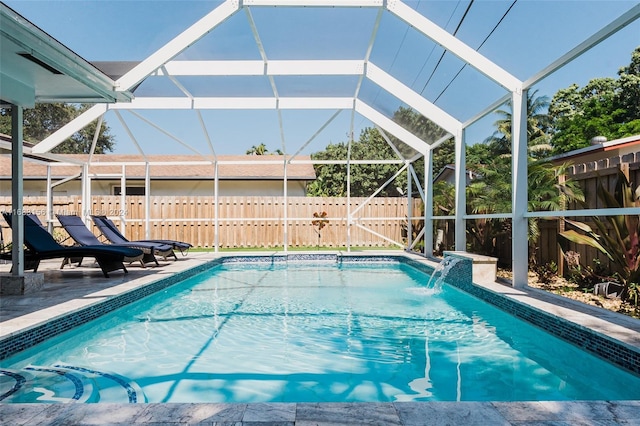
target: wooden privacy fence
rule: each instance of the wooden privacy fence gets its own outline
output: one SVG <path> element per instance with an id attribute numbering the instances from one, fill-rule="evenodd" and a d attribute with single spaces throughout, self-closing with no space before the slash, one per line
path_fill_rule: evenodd
<path id="1" fill-rule="evenodd" d="M 348 211 L 355 212 L 350 232 L 351 245 L 365 247 L 386 247 L 394 245 L 391 241 L 402 242 L 403 230 L 406 226 L 407 200 L 401 197 L 374 198 L 360 208 L 366 198 L 351 198 L 349 206 L 345 197 L 287 197 L 286 215 L 284 197 L 254 196 L 218 196 L 218 241 L 221 248 L 281 247 L 284 243 L 285 215 L 287 224 L 287 240 L 290 247 L 313 247 L 317 245 L 332 247 L 346 246 L 348 229 L 347 218 Z M 150 238 L 189 241 L 197 247 L 212 248 L 215 244 L 215 198 L 206 196 L 151 196 L 149 208 Z M 122 206 L 120 196 L 93 196 L 91 208 L 85 213 L 108 216 L 120 227 L 121 217 L 125 218 L 125 234 L 130 240 L 145 239 L 145 196 L 127 196 Z M 69 214 L 82 215 L 83 209 L 80 197 L 76 196 L 54 197 L 53 214 Z M 46 219 L 46 197 L 24 197 L 24 209 L 26 213 L 36 213 L 44 223 Z M 328 221 L 318 237 L 317 227 L 312 225 L 313 213 L 326 212 Z M 0 197 L 0 211 L 11 211 L 11 197 Z M 414 200 L 413 217 L 422 215 L 420 200 Z M 10 233 L 6 223 L 2 223 L 5 239 Z M 60 233 L 58 222 L 54 219 L 55 232 Z M 367 232 L 356 224 L 371 230 Z"/>
<path id="2" fill-rule="evenodd" d="M 218 196 L 219 248 L 281 247 L 284 243 L 284 226 L 285 220 L 284 197 L 262 197 Z M 287 244 L 292 247 L 313 247 L 318 244 L 329 247 L 344 247 L 347 243 L 347 199 L 340 197 L 288 197 L 286 210 L 287 224 Z M 164 238 L 188 241 L 198 247 L 211 248 L 215 243 L 215 210 L 214 197 L 195 196 L 189 197 L 151 196 L 149 209 L 150 227 L 150 238 Z M 406 198 L 375 197 L 359 209 L 365 198 L 351 198 L 349 211 L 355 212 L 354 223 L 350 228 L 351 245 L 365 247 L 386 247 L 394 245 L 391 241 L 403 242 L 403 231 L 406 225 L 407 203 Z M 107 215 L 119 226 L 121 218 L 125 218 L 125 235 L 132 240 L 145 238 L 145 196 L 127 196 L 122 207 L 120 196 L 94 196 L 88 213 Z M 558 233 L 563 225 L 561 220 L 539 219 L 540 234 L 535 255 L 538 264 L 555 263 L 562 267 L 562 258 L 558 245 Z M 572 176 L 582 187 L 589 208 L 605 208 L 597 196 L 597 187 L 601 184 L 612 192 L 617 176 L 617 166 L 605 169 L 586 171 Z M 81 198 L 77 196 L 55 196 L 53 202 L 53 212 L 60 214 L 82 214 Z M 594 258 L 610 269 L 608 259 L 594 248 L 583 245 L 570 244 L 570 249 L 580 254 L 581 264 L 592 267 Z M 43 222 L 46 218 L 46 197 L 24 197 L 24 211 L 37 214 Z M 499 256 L 503 265 L 509 266 L 511 257 L 511 239 L 507 236 L 499 242 Z M 317 228 L 312 225 L 313 213 L 327 212 L 328 222 L 318 242 Z M 640 163 L 623 164 L 634 188 L 640 184 Z M 11 211 L 11 197 L 0 197 L 0 211 Z M 422 216 L 421 201 L 414 199 L 413 218 Z M 5 240 L 11 241 L 10 231 L 4 220 L 0 220 Z M 61 233 L 58 223 L 54 221 L 56 235 Z M 588 218 L 577 217 L 571 219 L 589 222 Z M 372 232 L 361 229 L 358 224 L 364 226 Z M 574 204 L 570 209 L 583 208 Z"/>
<path id="3" fill-rule="evenodd" d="M 617 180 L 618 167 L 611 167 L 606 169 L 592 170 L 572 175 L 571 178 L 577 181 L 584 193 L 587 209 L 608 208 L 597 196 L 597 188 L 601 185 L 612 194 Z M 540 238 L 537 245 L 536 259 L 540 265 L 554 262 L 562 268 L 563 262 L 558 243 L 560 238 L 558 234 L 563 228 L 563 220 L 548 220 L 540 219 Z M 594 259 L 611 272 L 616 272 L 616 266 L 610 262 L 606 256 L 593 247 L 572 243 L 568 245 L 569 249 L 580 254 L 580 261 L 583 266 L 594 267 Z M 627 175 L 633 189 L 640 185 L 640 163 L 627 163 L 619 165 Z M 572 217 L 568 219 L 586 222 L 592 229 L 597 230 L 596 226 L 589 217 Z M 573 204 L 568 209 L 583 209 L 582 205 Z M 607 222 L 605 217 L 601 217 L 603 222 Z M 577 169 L 584 170 L 585 166 Z"/>

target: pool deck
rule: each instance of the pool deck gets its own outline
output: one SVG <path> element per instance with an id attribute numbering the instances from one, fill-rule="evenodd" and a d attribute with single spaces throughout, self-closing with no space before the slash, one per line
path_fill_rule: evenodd
<path id="1" fill-rule="evenodd" d="M 418 425 L 616 425 L 640 425 L 640 401 L 535 401 L 531 402 L 406 402 L 384 403 L 327 403 L 179 404 L 0 404 L 0 423 L 10 425 L 34 425 L 147 424 L 162 425 L 185 424 L 214 425 Z M 20 296 L 1 296 L 0 301 L 0 339 L 74 311 L 187 269 L 201 265 L 224 254 L 193 252 L 177 261 L 161 262 L 161 266 L 145 268 L 130 266 L 128 274 L 113 271 L 110 278 L 104 278 L 98 268 L 71 268 L 59 269 L 59 261 L 44 261 L 39 270 L 45 274 L 45 287 L 38 292 Z M 640 349 L 640 321 L 596 307 L 589 306 L 534 289 L 517 290 L 499 283 L 482 285 L 489 289 L 594 330 Z M 419 260 L 424 259 L 400 251 L 384 252 L 367 251 L 362 254 L 406 255 Z M 242 253 L 228 253 L 228 255 L 266 255 L 283 253 Z M 0 264 L 0 273 L 8 273 L 10 265 Z"/>

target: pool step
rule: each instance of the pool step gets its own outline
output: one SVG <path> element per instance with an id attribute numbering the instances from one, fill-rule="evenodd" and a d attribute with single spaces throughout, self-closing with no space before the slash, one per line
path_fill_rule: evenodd
<path id="1" fill-rule="evenodd" d="M 146 403 L 146 398 L 140 387 L 135 383 L 117 374 L 98 371 L 81 367 L 60 364 L 53 366 L 29 366 L 20 370 L 0 369 L 0 402 L 5 403 L 89 403 L 102 402 L 125 403 Z"/>
<path id="2" fill-rule="evenodd" d="M 100 402 L 131 403 L 146 403 L 147 399 L 142 389 L 136 382 L 116 373 L 96 370 L 84 367 L 74 366 L 62 364 L 56 364 L 55 367 L 82 374 L 86 377 L 90 377 L 94 382 L 98 390 Z"/>
<path id="3" fill-rule="evenodd" d="M 10 370 L 4 369 L 0 370 L 0 402 L 7 403 L 75 403 L 97 402 L 98 396 L 92 380 L 77 374 L 59 368 L 49 367 L 30 366 L 20 370 Z"/>

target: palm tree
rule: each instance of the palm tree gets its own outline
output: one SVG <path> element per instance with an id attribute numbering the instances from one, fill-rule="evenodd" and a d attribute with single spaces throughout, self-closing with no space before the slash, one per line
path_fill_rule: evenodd
<path id="1" fill-rule="evenodd" d="M 263 143 L 262 143 L 257 146 L 253 146 L 248 150 L 246 152 L 247 155 L 264 155 L 268 153 L 267 146 Z"/>
<path id="2" fill-rule="evenodd" d="M 455 214 L 455 186 L 445 181 L 439 181 L 433 184 L 433 216 L 450 216 Z M 437 236 L 441 230 L 442 234 L 441 242 L 433 249 L 437 255 L 442 255 L 444 250 L 453 249 L 451 244 L 454 240 L 452 221 L 447 220 L 438 219 L 434 221 L 434 229 Z"/>
<path id="3" fill-rule="evenodd" d="M 536 97 L 537 91 L 529 93 L 527 97 L 527 129 L 529 158 L 528 175 L 528 197 L 529 211 L 549 211 L 560 210 L 565 202 L 581 200 L 583 196 L 577 184 L 571 179 L 559 184 L 558 176 L 564 173 L 566 166 L 555 166 L 541 159 L 548 155 L 551 151 L 549 132 L 549 118 L 546 113 L 549 103 L 547 96 Z M 470 184 L 467 190 L 468 208 L 474 214 L 504 213 L 511 211 L 511 174 L 512 114 L 510 109 L 495 111 L 502 117 L 494 123 L 496 130 L 493 135 L 485 140 L 486 149 L 476 149 L 477 164 L 473 164 L 480 177 Z M 490 254 L 495 248 L 495 239 L 501 233 L 510 231 L 510 223 L 502 219 L 482 219 L 469 223 L 468 231 L 472 248 Z M 539 236 L 539 220 L 532 217 L 529 221 L 529 233 L 528 238 L 532 256 L 535 252 L 535 245 Z"/>
<path id="4" fill-rule="evenodd" d="M 510 160 L 504 156 L 495 156 L 484 160 L 483 164 L 475 164 L 474 167 L 479 174 L 466 188 L 467 206 L 467 211 L 473 214 L 491 214 L 508 212 L 511 208 L 511 201 Z M 467 222 L 467 231 L 472 252 L 494 256 L 498 255 L 496 243 L 498 235 L 508 232 L 506 220 L 491 218 L 478 218 Z"/>
<path id="5" fill-rule="evenodd" d="M 537 158 L 542 158 L 548 156 L 552 149 L 549 133 L 550 125 L 550 119 L 547 112 L 549 105 L 549 100 L 547 96 L 536 97 L 537 90 L 527 94 L 527 130 L 529 151 L 532 157 Z M 496 130 L 490 138 L 486 138 L 484 142 L 490 145 L 496 155 L 505 155 L 511 153 L 512 133 L 512 114 L 511 101 L 507 102 L 508 110 L 497 110 L 495 113 L 502 117 L 494 122 Z"/>
<path id="6" fill-rule="evenodd" d="M 559 176 L 565 174 L 567 165 L 555 166 L 546 161 L 540 161 L 530 160 L 528 168 L 528 211 L 557 211 L 563 209 L 566 203 L 585 200 L 577 181 L 568 179 L 561 183 Z M 480 177 L 467 187 L 468 209 L 474 214 L 488 214 L 509 212 L 511 208 L 511 195 L 512 189 L 509 159 L 505 157 L 497 157 L 489 164 L 484 165 Z M 470 223 L 467 230 L 471 238 L 472 249 L 489 255 L 495 255 L 495 239 L 500 233 L 510 233 L 510 222 L 500 219 L 488 218 L 490 219 L 476 219 Z M 535 252 L 536 244 L 540 235 L 538 218 L 528 218 L 528 239 L 530 247 L 530 265 L 535 263 Z"/>

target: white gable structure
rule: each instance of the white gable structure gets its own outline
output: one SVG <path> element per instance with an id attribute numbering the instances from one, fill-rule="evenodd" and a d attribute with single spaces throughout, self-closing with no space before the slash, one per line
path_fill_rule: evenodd
<path id="1" fill-rule="evenodd" d="M 147 156 L 124 117 L 125 110 L 144 121 L 140 111 L 162 109 L 192 111 L 201 125 L 205 151 L 164 130 L 158 123 L 148 123 L 186 151 L 200 155 L 215 167 L 217 159 L 215 146 L 203 115 L 204 111 L 224 109 L 251 110 L 262 109 L 276 111 L 281 132 L 283 125 L 282 114 L 289 110 L 347 111 L 351 113 L 351 138 L 353 134 L 355 117 L 362 117 L 375 125 L 392 146 L 390 135 L 412 149 L 416 154 L 406 159 L 396 147 L 400 164 L 416 176 L 411 162 L 424 155 L 426 176 L 432 176 L 432 153 L 439 145 L 450 138 L 455 138 L 456 250 L 465 250 L 465 220 L 475 217 L 466 213 L 465 186 L 465 133 L 467 128 L 507 102 L 512 104 L 512 211 L 494 216 L 512 219 L 514 287 L 525 286 L 527 282 L 527 219 L 547 213 L 528 212 L 526 105 L 528 89 L 640 17 L 640 5 L 635 5 L 557 58 L 523 79 L 515 76 L 420 13 L 406 2 L 395 0 L 226 0 L 159 49 L 112 81 L 99 71 L 94 72 L 110 87 L 96 87 L 95 79 L 78 79 L 93 91 L 94 106 L 59 130 L 24 152 L 34 157 L 53 158 L 50 152 L 73 133 L 108 113 L 116 117 L 126 130 L 141 156 Z M 395 76 L 372 56 L 382 21 L 390 19 L 399 22 L 451 55 L 497 88 L 500 95 L 478 110 L 476 115 L 463 121 L 434 103 Z M 284 8 L 324 9 L 350 9 L 355 14 L 373 10 L 373 20 L 366 44 L 357 58 L 333 58 L 324 51 L 319 60 L 270 56 L 255 16 L 260 13 L 276 15 Z M 217 35 L 215 30 L 229 21 L 242 19 L 255 42 L 256 58 L 220 60 L 213 55 L 188 54 L 191 48 Z M 431 140 L 424 140 L 393 120 L 391 112 L 379 107 L 365 89 L 374 88 L 437 124 L 443 132 Z M 27 107 L 41 101 L 73 101 L 73 97 L 64 93 L 41 95 L 20 81 L 18 58 L 14 58 L 16 75 L 5 64 L 5 49 L 3 44 L 2 82 L 0 96 L 4 101 L 20 107 Z M 354 83 L 349 90 L 324 90 L 317 93 L 312 90 L 285 90 L 285 78 L 293 79 L 294 83 L 315 81 L 316 77 L 343 77 Z M 425 254 L 432 251 L 432 188 L 417 188 L 425 202 Z M 253 92 L 203 90 L 218 79 L 240 81 L 239 87 L 261 87 Z M 289 166 L 299 161 L 298 155 L 304 146 L 289 146 L 283 136 L 285 181 Z M 14 31 L 44 35 L 26 25 L 13 30 L 0 25 L 3 40 L 12 37 Z M 14 170 L 14 197 L 23 193 L 18 186 L 22 173 L 17 163 Z M 2 21 L 20 21 L 13 11 L 2 5 Z M 13 141 L 22 141 L 20 126 L 14 126 Z M 86 65 L 83 59 L 74 56 L 71 61 Z M 91 163 L 91 154 L 83 166 L 86 171 Z M 14 158 L 21 158 L 20 149 L 14 149 Z M 62 53 L 65 47 L 57 45 L 53 49 Z M 90 187 L 87 183 L 85 196 L 90 197 Z M 19 208 L 21 202 L 16 198 L 14 205 Z M 416 179 L 408 185 L 419 185 Z M 286 232 L 283 237 L 285 248 L 287 239 Z M 57 84 L 52 80 L 41 84 Z M 56 68 L 46 57 L 44 61 Z"/>

